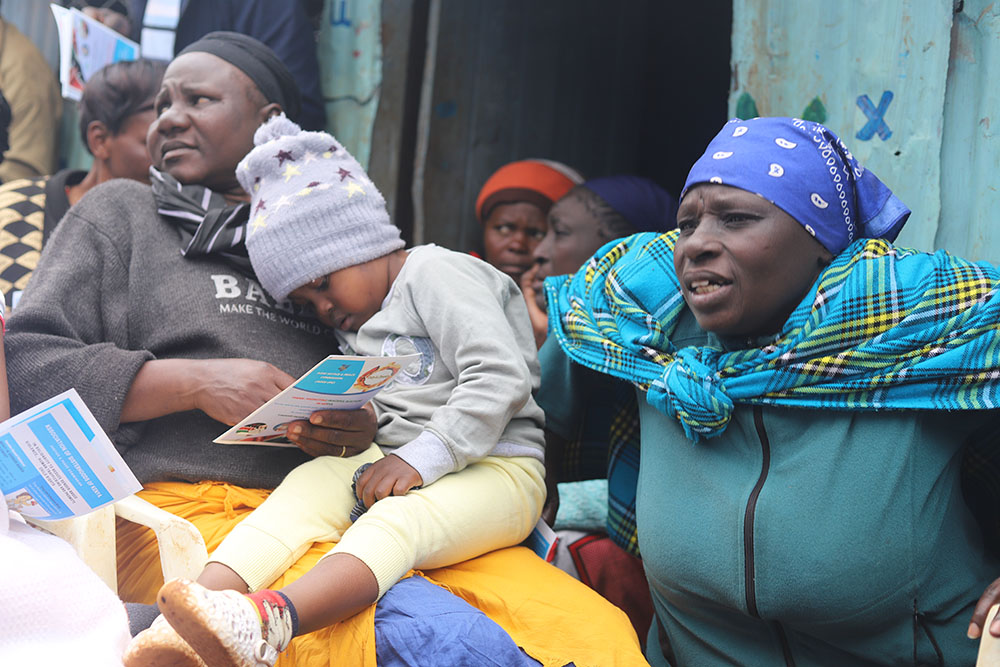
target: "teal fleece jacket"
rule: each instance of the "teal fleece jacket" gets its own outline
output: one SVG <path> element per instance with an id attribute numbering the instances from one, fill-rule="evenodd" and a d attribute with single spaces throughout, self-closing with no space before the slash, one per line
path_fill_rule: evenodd
<path id="1" fill-rule="evenodd" d="M 639 399 L 642 442 L 637 498 L 638 537 L 657 615 L 647 641 L 647 657 L 653 665 L 874 665 L 917 664 L 972 665 L 979 645 L 965 636 L 974 604 L 990 582 L 1000 575 L 1000 564 L 985 554 L 979 527 L 963 500 L 960 484 L 960 465 L 964 439 L 990 415 L 985 413 L 847 412 L 738 406 L 724 434 L 696 444 L 686 438 L 679 424 Z M 687 312 L 672 338 L 677 346 L 722 344 L 700 329 Z"/>

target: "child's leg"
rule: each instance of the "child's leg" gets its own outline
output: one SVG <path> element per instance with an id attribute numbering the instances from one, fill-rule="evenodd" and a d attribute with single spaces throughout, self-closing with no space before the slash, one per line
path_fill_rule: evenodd
<path id="1" fill-rule="evenodd" d="M 243 664 L 221 660 L 254 654 L 266 655 L 270 665 L 292 638 L 347 618 L 375 601 L 412 567 L 440 567 L 523 541 L 539 518 L 545 494 L 543 465 L 535 459 L 490 457 L 459 472 L 444 477 L 428 487 L 378 501 L 343 536 L 338 546 L 298 580 L 279 591 L 264 590 L 246 597 L 231 591 L 211 592 L 190 582 L 174 580 L 165 584 L 160 594 L 160 605 L 171 624 L 210 664 Z"/>
<path id="2" fill-rule="evenodd" d="M 346 532 L 338 545 L 319 562 L 313 571 L 338 555 L 352 555 L 369 567 L 378 583 L 378 598 L 412 568 L 435 568 L 460 562 L 495 549 L 518 544 L 526 538 L 538 521 L 545 496 L 544 465 L 529 457 L 488 457 L 459 472 L 444 476 L 428 487 L 411 491 L 405 495 L 388 497 L 377 502 Z"/>
<path id="3" fill-rule="evenodd" d="M 373 445 L 368 450 L 351 458 L 320 457 L 295 468 L 263 503 L 235 527 L 214 552 L 198 581 L 207 588 L 218 589 L 231 588 L 242 592 L 258 590 L 273 581 L 297 560 L 313 542 L 337 541 L 350 525 L 349 515 L 356 502 L 351 488 L 352 476 L 359 466 L 379 459 L 383 456 L 377 446 Z"/>
<path id="4" fill-rule="evenodd" d="M 351 554 L 339 553 L 329 553 L 302 577 L 280 590 L 292 603 L 298 615 L 298 634 L 305 634 L 336 623 L 345 619 L 373 604 L 380 596 L 378 583 L 370 567 Z"/>
<path id="5" fill-rule="evenodd" d="M 492 456 L 457 473 L 446 475 L 426 488 L 413 490 L 403 496 L 391 496 L 378 501 L 345 532 L 339 543 L 307 573 L 281 590 L 293 604 L 298 615 L 299 633 L 311 632 L 349 617 L 376 601 L 413 567 L 440 567 L 453 564 L 524 540 L 538 521 L 545 498 L 545 476 L 543 463 L 530 458 L 504 458 Z"/>
<path id="6" fill-rule="evenodd" d="M 299 633 L 307 633 L 343 620 L 376 601 L 409 570 L 415 567 L 439 567 L 463 561 L 495 549 L 517 544 L 527 537 L 538 520 L 545 497 L 544 466 L 536 459 L 489 457 L 457 473 L 446 475 L 428 487 L 378 501 L 345 532 L 338 545 L 301 578 L 280 590 L 293 603 L 298 615 Z"/>

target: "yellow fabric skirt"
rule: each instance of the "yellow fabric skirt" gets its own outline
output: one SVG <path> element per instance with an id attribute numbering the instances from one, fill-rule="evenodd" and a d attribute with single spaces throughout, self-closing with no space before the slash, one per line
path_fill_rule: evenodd
<path id="1" fill-rule="evenodd" d="M 600 667 L 646 665 L 633 627 L 625 613 L 580 582 L 547 563 L 522 546 L 495 551 L 457 565 L 421 572 L 426 578 L 466 600 L 501 626 L 524 651 L 547 667 L 562 667 L 571 661 L 580 667 Z M 147 484 L 138 496 L 193 523 L 203 535 L 210 554 L 234 526 L 266 498 L 269 491 L 209 482 L 194 484 L 163 482 Z M 294 639 L 276 667 L 376 667 L 374 606 L 336 625 Z M 118 544 L 119 594 L 126 601 L 153 603 L 162 581 L 157 545 L 151 530 L 119 519 Z M 309 570 L 333 544 L 316 544 L 271 586 L 277 588 L 287 585 Z"/>

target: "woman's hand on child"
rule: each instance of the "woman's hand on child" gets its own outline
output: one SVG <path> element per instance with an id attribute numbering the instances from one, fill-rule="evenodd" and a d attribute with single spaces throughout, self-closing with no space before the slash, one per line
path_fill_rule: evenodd
<path id="1" fill-rule="evenodd" d="M 372 464 L 359 478 L 356 485 L 356 495 L 369 509 L 376 501 L 391 495 L 404 495 L 410 490 L 422 485 L 422 478 L 416 470 L 400 457 L 390 454 Z"/>
<path id="2" fill-rule="evenodd" d="M 371 447 L 378 426 L 373 407 L 369 403 L 359 409 L 355 410 L 324 410 L 314 412 L 308 421 L 302 420 L 290 423 L 287 433 L 289 440 L 303 451 L 312 456 L 328 456 L 349 457 L 360 453 Z"/>

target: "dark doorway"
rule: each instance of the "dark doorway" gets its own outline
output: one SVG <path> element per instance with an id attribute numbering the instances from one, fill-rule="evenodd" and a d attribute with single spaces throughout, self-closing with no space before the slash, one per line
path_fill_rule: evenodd
<path id="1" fill-rule="evenodd" d="M 590 176 L 631 173 L 647 176 L 677 195 L 688 169 L 726 119 L 730 72 L 731 2 L 724 0 L 690 3 L 645 0 L 442 0 L 430 121 L 425 128 L 427 145 L 423 186 L 423 240 L 466 251 L 478 249 L 480 238 L 472 207 L 479 188 L 492 171 L 508 161 L 529 157 L 560 160 Z M 411 220 L 399 220 L 404 230 L 411 230 Z"/>

